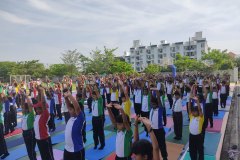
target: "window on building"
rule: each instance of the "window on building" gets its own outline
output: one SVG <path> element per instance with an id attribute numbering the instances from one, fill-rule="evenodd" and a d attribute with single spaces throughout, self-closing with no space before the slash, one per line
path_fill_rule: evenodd
<path id="1" fill-rule="evenodd" d="M 151 58 L 154 58 L 154 55 L 152 53 Z"/>
<path id="2" fill-rule="evenodd" d="M 161 62 L 161 60 L 158 60 L 159 65 Z"/>
<path id="3" fill-rule="evenodd" d="M 166 53 L 165 54 L 164 52 L 163 57 L 166 57 Z"/>
<path id="4" fill-rule="evenodd" d="M 204 48 L 205 46 L 205 44 L 203 43 L 201 43 L 201 48 Z"/>
<path id="5" fill-rule="evenodd" d="M 171 47 L 171 51 L 174 52 L 175 52 L 175 47 Z"/>
<path id="6" fill-rule="evenodd" d="M 162 53 L 161 55 L 160 53 L 158 56 L 159 59 L 162 59 L 163 57 Z"/>
<path id="7" fill-rule="evenodd" d="M 157 52 L 162 53 L 162 49 L 161 48 L 157 50 L 159 51 Z"/>
<path id="8" fill-rule="evenodd" d="M 180 48 L 179 46 L 176 46 L 176 47 L 177 52 Z"/>

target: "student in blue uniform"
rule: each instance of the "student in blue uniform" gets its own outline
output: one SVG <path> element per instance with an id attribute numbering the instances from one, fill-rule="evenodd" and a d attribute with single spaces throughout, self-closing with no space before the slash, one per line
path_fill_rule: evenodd
<path id="1" fill-rule="evenodd" d="M 64 160 L 85 160 L 85 153 L 83 141 L 82 132 L 85 121 L 84 119 L 84 115 L 78 103 L 72 95 L 70 91 L 66 91 L 65 89 L 64 98 L 65 96 L 65 101 L 67 105 L 68 110 L 71 116 L 66 125 L 65 134 L 65 145 L 64 156 Z"/>

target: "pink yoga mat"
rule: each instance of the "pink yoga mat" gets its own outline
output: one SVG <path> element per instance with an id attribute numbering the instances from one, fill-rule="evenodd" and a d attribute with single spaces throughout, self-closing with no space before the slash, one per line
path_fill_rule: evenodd
<path id="1" fill-rule="evenodd" d="M 206 131 L 211 132 L 221 132 L 222 122 L 224 120 L 220 119 L 214 119 L 213 122 L 213 128 L 210 128 L 210 123 L 208 126 L 206 130 Z"/>
<path id="2" fill-rule="evenodd" d="M 53 149 L 54 159 L 57 160 L 63 160 L 63 151 L 57 149 Z M 38 155 L 37 160 L 41 160 L 41 156 L 39 156 Z"/>
<path id="3" fill-rule="evenodd" d="M 167 125 L 166 126 L 167 128 L 171 128 L 173 125 L 173 118 L 171 117 L 167 117 Z"/>

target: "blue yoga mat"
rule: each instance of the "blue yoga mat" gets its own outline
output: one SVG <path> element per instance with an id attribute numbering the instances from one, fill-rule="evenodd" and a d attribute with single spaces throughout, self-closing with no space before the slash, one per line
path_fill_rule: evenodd
<path id="1" fill-rule="evenodd" d="M 105 144 L 106 144 L 104 149 L 102 150 L 97 150 L 99 149 L 94 150 L 93 147 L 85 151 L 86 158 L 89 160 L 92 160 L 101 159 L 107 156 L 113 152 L 114 150 L 115 152 L 116 139 L 116 135 L 112 136 L 110 138 L 106 139 Z"/>
<path id="2" fill-rule="evenodd" d="M 204 148 L 204 154 L 206 155 L 215 156 L 216 154 L 216 153 L 220 139 L 221 135 L 220 133 L 213 133 L 207 132 L 205 133 Z"/>
<path id="3" fill-rule="evenodd" d="M 218 114 L 218 116 L 213 116 L 214 119 L 223 119 L 223 118 L 225 114 L 225 112 L 223 111 L 219 111 Z"/>
<path id="4" fill-rule="evenodd" d="M 150 137 L 148 137 L 150 136 L 146 137 L 146 133 L 144 130 L 143 132 L 139 134 L 139 139 L 145 139 L 150 140 Z M 166 136 L 171 130 L 171 128 L 164 127 L 165 133 Z"/>

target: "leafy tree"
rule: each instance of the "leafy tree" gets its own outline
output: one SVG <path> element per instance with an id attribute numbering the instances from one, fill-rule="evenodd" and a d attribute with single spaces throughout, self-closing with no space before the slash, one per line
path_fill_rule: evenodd
<path id="1" fill-rule="evenodd" d="M 161 71 L 161 67 L 159 65 L 155 64 L 150 64 L 144 69 L 144 73 L 153 74 L 159 73 Z"/>
<path id="2" fill-rule="evenodd" d="M 70 73 L 70 76 L 76 75 L 77 74 L 80 67 L 81 61 L 81 56 L 82 56 L 80 52 L 77 51 L 77 49 L 73 50 L 68 50 L 64 53 L 62 53 L 62 57 L 61 58 L 64 63 L 64 64 L 68 66 L 68 69 Z"/>
<path id="3" fill-rule="evenodd" d="M 41 78 L 45 76 L 46 75 L 45 68 L 43 63 L 39 63 L 39 60 L 32 60 L 30 61 L 21 61 L 16 63 L 16 64 L 13 68 L 12 67 L 11 74 L 20 75 L 30 75 L 36 78 Z"/>
<path id="4" fill-rule="evenodd" d="M 53 76 L 57 76 L 62 77 L 60 76 L 68 75 L 68 66 L 65 64 L 54 64 L 49 67 L 49 71 L 51 78 Z"/>
<path id="5" fill-rule="evenodd" d="M 16 62 L 11 62 L 5 61 L 7 62 L 0 62 L 0 78 L 1 78 L 0 80 L 7 81 L 9 81 L 12 70 L 16 65 Z"/>
<path id="6" fill-rule="evenodd" d="M 187 56 L 182 56 L 179 54 L 176 55 L 176 60 L 174 62 L 175 67 L 176 65 L 177 71 L 188 71 L 186 70 L 193 71 L 203 71 L 206 66 L 202 61 L 199 61 L 195 59 L 192 59 Z"/>
<path id="7" fill-rule="evenodd" d="M 208 54 L 205 54 L 202 58 L 202 60 L 209 60 L 213 61 L 213 65 L 212 67 L 216 70 L 221 70 L 232 69 L 234 67 L 235 63 L 234 64 L 234 59 L 230 57 L 227 53 L 227 50 L 223 50 L 223 51 L 215 49 L 211 49 L 213 50 L 210 50 Z"/>
<path id="8" fill-rule="evenodd" d="M 115 60 L 115 56 L 113 52 L 116 51 L 117 48 L 111 49 L 107 49 L 109 48 L 104 47 L 103 53 L 102 51 L 98 49 L 94 50 L 90 53 L 91 57 L 91 59 L 87 65 L 86 70 L 87 73 L 94 72 L 98 72 L 100 74 L 106 74 L 111 73 L 111 67 Z"/>
<path id="9" fill-rule="evenodd" d="M 118 73 L 129 72 L 133 71 L 131 64 L 128 63 L 124 61 L 117 60 L 117 61 L 112 62 L 112 64 L 110 66 L 110 73 Z"/>

